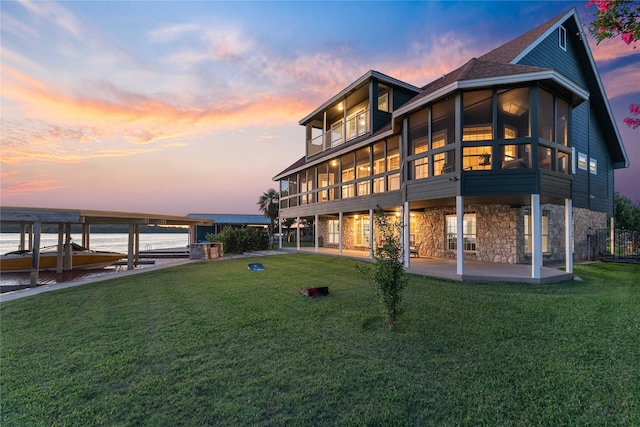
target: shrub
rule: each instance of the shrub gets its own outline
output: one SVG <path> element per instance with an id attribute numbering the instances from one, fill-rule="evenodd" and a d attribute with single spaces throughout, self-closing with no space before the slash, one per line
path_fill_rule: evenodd
<path id="1" fill-rule="evenodd" d="M 269 237 L 265 230 L 251 227 L 239 228 L 226 227 L 220 234 L 207 234 L 205 238 L 209 241 L 214 241 L 223 243 L 225 253 L 241 253 L 259 250 L 264 250 L 269 248 Z"/>

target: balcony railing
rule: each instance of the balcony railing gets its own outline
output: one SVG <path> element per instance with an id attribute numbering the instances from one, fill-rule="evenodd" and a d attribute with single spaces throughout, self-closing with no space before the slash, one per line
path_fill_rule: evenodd
<path id="1" fill-rule="evenodd" d="M 370 131 L 369 108 L 356 114 L 347 117 L 346 126 L 341 126 L 342 122 L 338 122 L 338 124 L 333 126 L 331 130 L 325 132 L 307 141 L 307 158 L 321 153 L 329 149 L 340 145 L 353 139 L 366 134 Z"/>

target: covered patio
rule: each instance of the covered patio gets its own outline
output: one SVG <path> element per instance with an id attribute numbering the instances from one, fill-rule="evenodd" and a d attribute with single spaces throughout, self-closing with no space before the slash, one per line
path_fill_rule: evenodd
<path id="1" fill-rule="evenodd" d="M 456 259 L 427 257 L 411 257 L 409 267 L 405 270 L 409 273 L 432 277 L 459 281 L 492 282 L 542 284 L 555 283 L 572 279 L 574 275 L 553 267 L 542 266 L 540 270 L 540 278 L 531 278 L 531 265 L 525 264 L 516 264 L 485 262 L 470 260 L 464 260 L 464 275 L 457 274 L 457 264 Z M 367 261 L 372 259 L 369 251 L 343 250 L 341 255 L 339 249 L 321 248 L 316 249 L 312 247 L 302 248 L 284 248 L 279 250 L 291 252 L 308 253 L 330 256 L 340 256 Z"/>

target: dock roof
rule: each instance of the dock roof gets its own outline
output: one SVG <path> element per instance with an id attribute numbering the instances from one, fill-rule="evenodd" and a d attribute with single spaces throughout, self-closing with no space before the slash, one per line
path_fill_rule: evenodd
<path id="1" fill-rule="evenodd" d="M 88 224 L 138 224 L 161 225 L 183 225 L 194 226 L 199 225 L 203 226 L 212 225 L 212 220 L 201 218 L 194 218 L 178 216 L 157 214 L 123 212 L 96 210 L 19 207 L 0 207 L 0 222 L 25 224 L 38 222 L 45 223 Z"/>

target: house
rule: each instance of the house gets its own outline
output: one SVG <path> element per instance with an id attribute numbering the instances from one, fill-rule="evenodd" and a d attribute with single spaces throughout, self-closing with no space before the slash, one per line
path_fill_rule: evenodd
<path id="1" fill-rule="evenodd" d="M 422 256 L 456 258 L 457 275 L 464 275 L 464 259 L 517 264 L 531 264 L 531 278 L 539 278 L 544 261 L 565 261 L 567 272 L 572 272 L 574 259 L 588 259 L 589 229 L 605 228 L 613 214 L 614 170 L 630 166 L 589 47 L 576 11 L 572 9 L 420 88 L 371 70 L 298 122 L 306 128 L 306 155 L 273 177 L 280 187 L 280 218 L 309 218 L 315 226 L 316 246 L 372 252 L 375 244 L 374 211 L 378 206 L 402 219 L 405 264 L 409 266 L 412 251 Z"/>
<path id="2" fill-rule="evenodd" d="M 196 226 L 195 231 L 195 242 L 206 241 L 206 234 L 219 234 L 226 228 L 243 228 L 247 227 L 268 228 L 271 220 L 264 215 L 246 214 L 217 214 L 195 213 L 190 213 L 186 217 L 213 221 L 213 224 L 209 226 Z"/>

